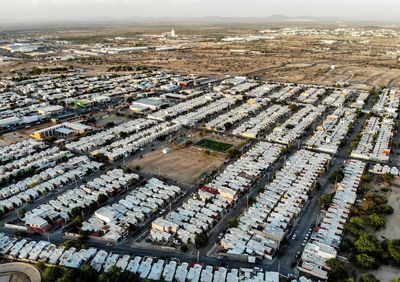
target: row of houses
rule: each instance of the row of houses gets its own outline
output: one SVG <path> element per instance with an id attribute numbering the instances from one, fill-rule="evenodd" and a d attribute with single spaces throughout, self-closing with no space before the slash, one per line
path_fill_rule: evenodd
<path id="1" fill-rule="evenodd" d="M 0 164 L 4 164 L 11 161 L 19 159 L 26 156 L 31 155 L 38 152 L 39 151 L 44 149 L 48 146 L 43 142 L 32 139 L 27 139 L 16 143 L 0 148 Z"/>
<path id="2" fill-rule="evenodd" d="M 51 167 L 39 173 L 24 179 L 16 183 L 3 188 L 0 191 L 0 209 L 4 210 L 5 207 L 9 211 L 19 207 L 24 204 L 32 201 L 52 191 L 79 180 L 88 174 L 97 170 L 104 165 L 102 164 L 91 160 L 85 156 L 80 156 L 72 158 L 65 162 L 59 164 L 54 167 Z"/>
<path id="3" fill-rule="evenodd" d="M 330 93 L 324 100 L 323 98 L 322 105 L 324 105 L 338 107 L 344 106 L 345 102 L 354 94 L 355 90 L 353 89 L 345 89 L 343 90 L 335 90 Z"/>
<path id="4" fill-rule="evenodd" d="M 10 181 L 16 179 L 20 176 L 29 171 L 34 172 L 38 172 L 43 170 L 49 167 L 54 167 L 59 162 L 65 158 L 69 158 L 72 154 L 68 151 L 59 149 L 58 147 L 52 147 L 46 149 L 16 160 L 10 162 L 4 165 L 0 166 L 0 182 L 6 184 Z"/>
<path id="5" fill-rule="evenodd" d="M 323 96 L 326 92 L 327 91 L 323 88 L 317 88 L 311 87 L 302 92 L 297 98 L 297 101 L 301 103 L 313 104 L 317 102 L 319 98 Z"/>
<path id="6" fill-rule="evenodd" d="M 249 282 L 280 282 L 280 274 L 277 272 L 271 272 L 265 271 L 259 268 L 249 268 L 229 269 L 225 267 L 218 267 L 201 263 L 194 263 L 180 262 L 176 260 L 169 260 L 108 252 L 104 250 L 98 249 L 92 247 L 78 250 L 74 247 L 67 249 L 62 246 L 57 246 L 47 241 L 29 241 L 26 239 L 19 239 L 0 233 L 0 253 L 10 258 L 23 261 L 36 262 L 41 261 L 51 265 L 58 265 L 70 268 L 80 268 L 83 264 L 88 264 L 95 270 L 99 272 L 107 272 L 113 267 L 118 267 L 123 271 L 128 271 L 137 274 L 141 280 L 162 281 L 171 282 L 175 281 L 180 282 L 236 282 L 240 281 Z M 309 280 L 301 280 L 305 282 Z"/>
<path id="7" fill-rule="evenodd" d="M 175 117 L 179 115 L 203 106 L 217 99 L 221 98 L 221 96 L 214 93 L 208 93 L 200 96 L 177 104 L 167 108 L 168 109 L 162 109 L 156 112 L 149 114 L 147 118 L 154 119 L 164 121 Z"/>
<path id="8" fill-rule="evenodd" d="M 189 126 L 192 126 L 206 118 L 213 115 L 225 110 L 236 104 L 241 98 L 241 96 L 227 96 L 223 98 L 199 108 L 194 111 L 188 113 L 177 117 L 170 122 L 177 124 Z"/>
<path id="9" fill-rule="evenodd" d="M 155 178 L 148 180 L 146 184 L 128 193 L 125 197 L 114 204 L 102 207 L 94 212 L 93 216 L 83 223 L 81 230 L 90 232 L 90 235 L 94 233 L 108 241 L 116 242 L 122 239 L 129 234 L 129 229 L 140 225 L 149 217 L 174 200 L 182 193 L 181 189 L 177 186 L 167 184 Z"/>
<path id="10" fill-rule="evenodd" d="M 398 110 L 400 101 L 400 89 L 394 88 L 390 89 L 384 89 L 381 94 L 378 101 L 373 105 L 372 112 L 373 112 L 380 115 L 384 117 L 395 118 L 393 119 L 397 118 L 398 114 Z"/>
<path id="11" fill-rule="evenodd" d="M 245 95 L 250 97 L 257 98 L 261 98 L 268 95 L 279 88 L 279 85 L 277 84 L 265 83 L 249 91 L 246 91 Z"/>
<path id="12" fill-rule="evenodd" d="M 318 126 L 311 137 L 305 142 L 305 147 L 323 152 L 324 152 L 333 154 L 337 152 L 339 147 L 348 133 L 354 122 L 356 118 L 355 111 L 347 108 L 337 108 L 333 113 L 327 116 L 320 126 Z"/>
<path id="13" fill-rule="evenodd" d="M 282 106 L 273 104 L 261 112 L 257 115 L 243 122 L 232 131 L 232 134 L 235 135 L 244 137 L 249 138 L 254 138 L 258 137 L 260 133 L 268 128 L 277 121 L 288 114 L 290 111 L 288 106 Z"/>
<path id="14" fill-rule="evenodd" d="M 92 155 L 103 154 L 110 160 L 114 161 L 123 158 L 132 154 L 144 146 L 154 141 L 158 138 L 166 136 L 181 129 L 181 125 L 168 122 L 164 122 L 142 130 L 138 130 L 138 132 L 127 137 L 113 142 L 110 144 L 97 149 L 91 152 Z"/>
<path id="15" fill-rule="evenodd" d="M 140 178 L 138 175 L 131 173 L 124 173 L 122 169 L 116 169 L 105 172 L 106 173 L 93 180 L 73 189 L 65 191 L 54 199 L 33 209 L 26 212 L 25 216 L 21 219 L 27 229 L 35 232 L 42 233 L 49 231 L 56 225 L 61 225 L 65 222 L 69 221 L 72 209 L 77 208 L 88 208 L 97 202 L 101 194 L 107 197 L 115 195 L 118 192 L 127 188 L 132 180 L 136 181 Z"/>
<path id="16" fill-rule="evenodd" d="M 361 137 L 356 148 L 351 152 L 351 157 L 356 158 L 365 159 L 363 160 L 381 161 L 385 162 L 389 160 L 391 149 L 391 143 L 393 136 L 394 127 L 394 123 L 393 119 L 372 116 L 367 120 L 361 133 Z"/>
<path id="17" fill-rule="evenodd" d="M 321 106 L 316 107 L 312 105 L 307 105 L 294 114 L 280 126 L 274 128 L 273 131 L 265 138 L 269 141 L 287 145 L 291 144 L 297 139 L 304 134 L 307 129 L 311 126 L 313 122 L 325 112 L 326 108 L 325 106 Z"/>
<path id="18" fill-rule="evenodd" d="M 120 134 L 123 132 L 128 135 L 132 134 L 157 124 L 157 121 L 139 118 L 137 119 L 131 120 L 121 124 L 108 129 L 102 131 L 92 135 L 82 137 L 76 141 L 70 142 L 65 145 L 69 150 L 83 153 L 85 152 L 89 152 L 110 142 L 112 142 L 121 138 Z"/>
<path id="19" fill-rule="evenodd" d="M 255 255 L 266 258 L 271 259 L 278 248 L 281 242 L 289 232 L 293 223 L 301 214 L 303 206 L 309 199 L 314 189 L 319 177 L 324 171 L 330 159 L 329 155 L 322 153 L 317 153 L 302 149 L 290 157 L 285 163 L 284 167 L 276 173 L 275 178 L 272 182 L 266 185 L 264 191 L 257 196 L 255 203 L 245 210 L 239 219 L 238 227 L 228 229 L 224 237 L 221 241 L 221 246 L 229 255 Z"/>
<path id="20" fill-rule="evenodd" d="M 205 128 L 211 130 L 224 131 L 231 128 L 235 124 L 240 121 L 246 118 L 258 110 L 262 108 L 268 104 L 268 100 L 264 99 L 250 99 L 245 103 L 239 106 L 234 108 L 228 112 L 224 114 L 218 116 L 205 124 Z"/>
<path id="21" fill-rule="evenodd" d="M 268 98 L 279 101 L 288 101 L 292 98 L 294 97 L 301 92 L 303 88 L 299 86 L 297 86 L 287 85 L 287 86 L 275 92 L 274 92 L 270 95 L 268 95 Z"/>
<path id="22" fill-rule="evenodd" d="M 342 181 L 337 184 L 334 198 L 331 205 L 323 216 L 317 229 L 311 236 L 310 240 L 306 245 L 302 253 L 300 262 L 298 266 L 299 271 L 313 276 L 318 279 L 327 280 L 330 268 L 326 265 L 326 261 L 332 258 L 336 258 L 338 249 L 342 238 L 344 234 L 345 225 L 350 215 L 352 205 L 355 203 L 357 196 L 357 190 L 361 182 L 361 178 L 366 166 L 363 161 L 349 159 L 344 167 L 344 177 Z"/>
<path id="23" fill-rule="evenodd" d="M 400 170 L 396 167 L 391 167 L 387 165 L 382 165 L 378 163 L 379 164 L 371 165 L 370 164 L 369 172 L 377 174 L 389 174 L 395 176 L 399 176 L 400 174 Z"/>

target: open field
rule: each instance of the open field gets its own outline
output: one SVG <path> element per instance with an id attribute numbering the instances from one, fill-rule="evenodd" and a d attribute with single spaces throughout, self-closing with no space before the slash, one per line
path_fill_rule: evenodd
<path id="1" fill-rule="evenodd" d="M 204 153 L 194 147 L 191 147 L 180 149 L 176 147 L 169 147 L 173 150 L 167 154 L 165 154 L 160 150 L 153 151 L 143 156 L 143 158 L 138 159 L 129 164 L 130 167 L 134 168 L 139 165 L 142 171 L 156 175 L 161 175 L 183 184 L 194 184 L 199 177 L 205 173 L 213 171 L 221 165 L 225 160 L 222 156 L 204 155 Z"/>
<path id="2" fill-rule="evenodd" d="M 400 178 L 395 178 L 390 186 L 390 191 L 388 195 L 388 204 L 393 207 L 393 214 L 385 216 L 386 221 L 386 225 L 382 229 L 377 231 L 376 234 L 378 238 L 381 237 L 392 240 L 400 238 Z"/>
<path id="3" fill-rule="evenodd" d="M 15 132 L 13 132 L 5 134 L 0 136 L 0 147 L 4 147 L 21 141 L 25 140 L 29 138 L 29 134 L 25 134 L 17 131 Z"/>

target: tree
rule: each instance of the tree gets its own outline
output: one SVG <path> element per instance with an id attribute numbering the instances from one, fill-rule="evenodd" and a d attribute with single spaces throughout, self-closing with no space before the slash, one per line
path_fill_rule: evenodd
<path id="1" fill-rule="evenodd" d="M 387 243 L 387 247 L 390 257 L 398 264 L 400 264 L 400 239 L 396 240 L 389 240 Z"/>
<path id="2" fill-rule="evenodd" d="M 376 266 L 376 262 L 374 258 L 366 254 L 358 254 L 360 255 L 356 255 L 356 261 L 358 265 L 364 268 L 373 268 Z"/>
<path id="3" fill-rule="evenodd" d="M 109 159 L 108 158 L 105 154 L 101 153 L 98 153 L 94 155 L 95 160 L 99 162 L 105 162 Z"/>
<path id="4" fill-rule="evenodd" d="M 228 219 L 228 223 L 229 227 L 234 228 L 236 228 L 238 226 L 239 222 L 237 218 L 233 217 Z"/>
<path id="5" fill-rule="evenodd" d="M 334 193 L 330 193 L 332 194 L 324 194 L 320 196 L 319 201 L 321 205 L 324 209 L 328 209 L 332 203 L 334 195 Z"/>
<path id="6" fill-rule="evenodd" d="M 71 209 L 70 213 L 73 218 L 77 218 L 76 217 L 81 215 L 82 211 L 81 207 L 73 207 L 75 208 Z"/>
<path id="7" fill-rule="evenodd" d="M 381 205 L 377 205 L 374 209 L 374 212 L 378 214 L 383 214 L 388 215 L 393 214 L 393 207 L 387 204 L 379 204 Z"/>
<path id="8" fill-rule="evenodd" d="M 396 278 L 395 278 L 390 281 L 392 282 L 400 282 L 400 277 Z"/>
<path id="9" fill-rule="evenodd" d="M 385 226 L 385 220 L 381 215 L 374 213 L 368 217 L 368 218 L 370 222 L 377 230 Z"/>
<path id="10" fill-rule="evenodd" d="M 185 245 L 182 245 L 180 249 L 181 249 L 182 252 L 187 252 L 189 248 L 188 247 L 188 246 L 184 244 Z"/>
<path id="11" fill-rule="evenodd" d="M 343 262 L 336 260 L 338 259 L 333 258 L 326 260 L 326 265 L 330 268 L 329 281 L 338 281 L 344 279 L 348 277 L 348 275 L 346 267 Z"/>
<path id="12" fill-rule="evenodd" d="M 108 197 L 104 194 L 99 194 L 97 200 L 99 204 L 101 204 L 105 203 L 108 199 Z"/>
<path id="13" fill-rule="evenodd" d="M 52 282 L 56 280 L 64 275 L 65 269 L 59 266 L 50 266 L 46 268 L 43 274 L 43 277 L 44 281 Z"/>
<path id="14" fill-rule="evenodd" d="M 359 282 L 380 282 L 373 274 L 367 273 L 369 274 L 364 274 L 360 277 Z"/>
<path id="15" fill-rule="evenodd" d="M 208 240 L 206 233 L 202 232 L 204 233 L 197 234 L 195 237 L 195 245 L 197 249 L 198 249 L 206 245 Z"/>
<path id="16" fill-rule="evenodd" d="M 379 254 L 381 253 L 381 249 L 379 243 L 377 239 L 374 235 L 371 234 L 363 233 L 359 238 L 354 244 L 358 252 L 363 253 L 375 254 Z"/>

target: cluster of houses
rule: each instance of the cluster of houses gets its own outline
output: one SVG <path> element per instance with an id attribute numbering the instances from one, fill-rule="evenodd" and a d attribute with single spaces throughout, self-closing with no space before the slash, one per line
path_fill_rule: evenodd
<path id="1" fill-rule="evenodd" d="M 359 109 L 363 109 L 366 104 L 368 98 L 370 94 L 368 93 L 370 92 L 358 91 L 357 92 L 357 98 L 356 96 L 355 101 L 350 104 L 350 107 L 353 108 Z"/>
<path id="2" fill-rule="evenodd" d="M 236 201 L 244 193 L 258 180 L 260 179 L 267 170 L 280 156 L 283 150 L 284 146 L 267 142 L 259 142 L 237 160 L 233 163 L 228 165 L 223 172 L 218 175 L 209 183 L 206 186 L 215 190 L 222 196 L 232 202 Z"/>
<path id="3" fill-rule="evenodd" d="M 136 189 L 130 192 L 122 199 L 112 205 L 104 206 L 95 211 L 94 215 L 84 222 L 81 229 L 109 241 L 116 242 L 124 238 L 129 232 L 129 227 L 136 227 L 158 211 L 177 198 L 181 193 L 181 189 L 177 186 L 167 184 L 155 178 L 150 178 L 144 186 Z"/>
<path id="4" fill-rule="evenodd" d="M 26 212 L 24 216 L 21 220 L 25 229 L 31 231 L 39 233 L 44 233 L 50 231 L 56 226 L 60 226 L 71 219 L 71 211 L 75 208 L 85 209 L 90 207 L 94 204 L 98 203 L 99 195 L 112 196 L 124 189 L 127 189 L 131 182 L 139 180 L 139 176 L 132 173 L 124 173 L 122 169 L 113 169 L 89 182 L 82 184 L 78 187 L 68 190 L 58 196 L 54 199 L 35 208 Z M 18 229 L 22 229 L 20 225 Z"/>
<path id="5" fill-rule="evenodd" d="M 323 96 L 326 92 L 327 91 L 323 88 L 319 88 L 311 87 L 302 92 L 297 98 L 297 101 L 301 103 L 313 104 L 317 102 L 319 98 Z"/>
<path id="6" fill-rule="evenodd" d="M 273 104 L 261 112 L 257 115 L 243 122 L 235 128 L 232 132 L 232 134 L 248 138 L 257 138 L 259 135 L 261 133 L 281 118 L 287 115 L 290 111 L 288 106 L 282 106 Z"/>
<path id="7" fill-rule="evenodd" d="M 283 149 L 283 145 L 274 144 L 266 142 L 259 142 L 236 161 L 226 167 L 226 169 L 213 180 L 200 189 L 196 194 L 180 207 L 174 211 L 170 212 L 164 219 L 160 218 L 152 223 L 151 236 L 153 240 L 160 241 L 166 241 L 170 240 L 171 236 L 176 233 L 178 238 L 184 243 L 194 243 L 193 240 L 197 234 L 207 232 L 226 211 L 233 204 L 256 182 L 279 157 Z"/>
<path id="8" fill-rule="evenodd" d="M 268 98 L 281 102 L 282 101 L 288 101 L 299 94 L 302 90 L 303 88 L 299 86 L 296 86 L 288 85 L 283 88 L 279 89 L 278 91 L 274 91 L 271 95 L 268 95 Z"/>
<path id="9" fill-rule="evenodd" d="M 302 212 L 304 204 L 308 201 L 310 196 L 315 188 L 319 176 L 323 173 L 330 158 L 329 154 L 317 153 L 302 149 L 289 158 L 282 169 L 276 173 L 275 178 L 271 183 L 266 185 L 264 191 L 257 196 L 255 203 L 248 207 L 239 219 L 239 224 L 237 228 L 229 228 L 221 242 L 221 247 L 226 251 L 228 255 L 256 255 L 260 257 L 271 259 L 278 248 L 281 242 L 289 232 L 293 223 L 299 216 Z"/>
<path id="10" fill-rule="evenodd" d="M 178 208 L 170 212 L 163 218 L 159 218 L 152 222 L 152 227 L 150 233 L 151 239 L 156 242 L 167 242 L 175 236 L 179 241 L 185 244 L 195 243 L 195 236 L 207 231 L 221 218 L 221 214 L 229 208 L 229 201 L 211 189 L 202 188 L 191 198 L 184 203 Z"/>
<path id="11" fill-rule="evenodd" d="M 103 164 L 91 160 L 85 156 L 79 156 L 70 159 L 66 162 L 60 163 L 54 167 L 50 167 L 43 171 L 20 181 L 3 188 L 0 191 L 0 209 L 4 210 L 5 207 L 9 211 L 19 207 L 26 203 L 28 203 L 52 191 L 77 181 L 90 173 L 99 169 Z"/>
<path id="12" fill-rule="evenodd" d="M 330 93 L 324 100 L 323 98 L 322 105 L 324 105 L 338 107 L 339 107 L 343 106 L 348 99 L 354 94 L 355 90 L 353 89 L 346 89 L 342 90 L 335 90 Z"/>
<path id="13" fill-rule="evenodd" d="M 339 246 L 344 233 L 345 225 L 350 215 L 352 205 L 355 203 L 357 196 L 356 192 L 361 182 L 361 178 L 365 169 L 366 165 L 363 161 L 350 159 L 347 162 L 344 169 L 344 177 L 342 181 L 336 185 L 336 189 L 332 204 L 323 216 L 319 224 L 311 236 L 310 241 L 306 244 L 301 256 L 301 260 L 298 266 L 299 271 L 313 276 L 318 279 L 328 280 L 329 268 L 326 264 L 327 259 L 336 258 Z"/>
<path id="14" fill-rule="evenodd" d="M 247 268 L 243 267 L 238 269 L 205 265 L 202 263 L 195 263 L 180 262 L 176 260 L 168 260 L 124 254 L 113 253 L 91 247 L 86 249 L 77 249 L 74 247 L 67 249 L 62 246 L 57 246 L 47 241 L 29 241 L 26 239 L 19 239 L 0 233 L 0 253 L 7 257 L 29 262 L 37 262 L 41 261 L 50 265 L 58 265 L 70 268 L 80 268 L 83 264 L 88 264 L 95 270 L 99 272 L 107 272 L 113 267 L 118 267 L 123 271 L 128 271 L 137 274 L 141 280 L 162 281 L 171 282 L 175 281 L 180 282 L 236 282 L 240 281 L 251 282 L 261 281 L 270 282 L 280 282 L 280 272 L 271 272 L 265 271 L 259 268 Z M 310 280 L 301 280 L 305 282 Z"/>
<path id="15" fill-rule="evenodd" d="M 195 77 L 187 76 L 159 71 L 151 71 L 145 74 L 140 72 L 130 75 L 110 75 L 90 76 L 77 71 L 71 70 L 62 75 L 45 75 L 16 82 L 14 81 L 7 81 L 7 88 L 2 88 L 0 99 L 0 130 L 3 130 L 18 126 L 29 126 L 46 118 L 61 116 L 68 113 L 67 109 L 72 107 L 77 108 L 90 108 L 109 105 L 113 100 L 134 94 L 141 95 L 143 91 L 147 95 L 156 95 L 168 92 L 175 92 L 181 89 L 181 81 L 194 81 Z"/>
<path id="16" fill-rule="evenodd" d="M 48 146 L 43 142 L 32 139 L 27 139 L 16 143 L 0 148 L 0 164 L 4 164 L 11 161 L 22 158 L 22 157 L 34 154 L 40 150 L 42 150 Z"/>
<path id="17" fill-rule="evenodd" d="M 242 96 L 227 96 L 206 105 L 186 114 L 179 116 L 172 120 L 173 123 L 183 125 L 189 126 L 193 126 L 197 123 L 206 118 L 213 115 L 225 110 L 236 104 L 236 102 L 240 100 Z"/>
<path id="18" fill-rule="evenodd" d="M 143 130 L 139 130 L 135 133 L 125 138 L 117 140 L 108 145 L 98 148 L 91 152 L 92 155 L 104 154 L 108 159 L 113 161 L 121 159 L 134 153 L 141 148 L 146 145 L 154 141 L 158 138 L 168 136 L 168 135 L 181 129 L 181 125 L 168 122 L 163 122 Z"/>
<path id="19" fill-rule="evenodd" d="M 381 94 L 378 101 L 373 105 L 372 112 L 373 112 L 381 116 L 387 117 L 390 118 L 397 118 L 398 114 L 398 110 L 400 101 L 400 89 L 394 88 L 390 89 L 384 89 Z"/>
<path id="20" fill-rule="evenodd" d="M 391 150 L 391 142 L 393 137 L 394 131 L 394 123 L 393 119 L 388 118 L 378 117 L 372 116 L 367 120 L 361 133 L 361 137 L 356 148 L 351 152 L 351 157 L 356 158 L 367 160 L 388 162 Z"/>
<path id="21" fill-rule="evenodd" d="M 256 111 L 261 109 L 268 104 L 268 100 L 264 99 L 250 99 L 245 103 L 239 106 L 232 109 L 224 114 L 218 116 L 205 124 L 205 128 L 209 130 L 224 131 L 230 129 L 233 125 L 242 120 L 255 113 Z"/>
<path id="22" fill-rule="evenodd" d="M 311 137 L 305 142 L 305 147 L 323 152 L 324 152 L 333 154 L 337 152 L 339 147 L 342 143 L 349 131 L 352 127 L 354 122 L 356 118 L 355 112 L 347 108 L 337 108 L 333 113 L 327 116 L 320 126 L 318 126 Z"/>
<path id="23" fill-rule="evenodd" d="M 71 156 L 71 153 L 68 151 L 62 150 L 57 147 L 45 148 L 41 151 L 39 147 L 34 147 L 35 152 L 30 155 L 24 156 L 18 159 L 13 160 L 0 166 L 0 183 L 5 184 L 12 180 L 18 179 L 18 177 L 30 172 L 38 172 L 42 171 L 47 168 L 56 166 L 56 164 L 62 160 Z"/>
<path id="24" fill-rule="evenodd" d="M 217 99 L 221 98 L 221 96 L 213 93 L 208 93 L 183 102 L 182 102 L 167 108 L 168 109 L 162 109 L 148 115 L 148 118 L 164 121 L 177 117 L 179 115 L 203 106 Z"/>
<path id="25" fill-rule="evenodd" d="M 311 105 L 307 105 L 294 114 L 280 126 L 274 128 L 272 132 L 266 137 L 268 141 L 274 142 L 287 145 L 291 144 L 297 139 L 304 134 L 307 129 L 311 126 L 313 122 L 325 112 L 326 107 L 321 105 L 317 107 Z"/>
<path id="26" fill-rule="evenodd" d="M 112 142 L 121 138 L 120 134 L 132 134 L 149 127 L 158 123 L 156 121 L 139 118 L 140 119 L 131 120 L 121 124 L 108 129 L 102 131 L 92 135 L 82 137 L 76 141 L 70 142 L 65 145 L 69 150 L 79 152 L 81 153 L 90 152 L 97 148 L 106 144 Z"/>
<path id="27" fill-rule="evenodd" d="M 246 92 L 245 95 L 250 97 L 257 98 L 261 98 L 269 94 L 279 88 L 279 85 L 277 84 L 265 83 L 251 90 Z"/>

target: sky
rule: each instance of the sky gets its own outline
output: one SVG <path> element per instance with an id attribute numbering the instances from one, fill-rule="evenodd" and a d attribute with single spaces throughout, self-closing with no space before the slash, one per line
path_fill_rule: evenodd
<path id="1" fill-rule="evenodd" d="M 190 17 L 267 17 L 273 15 L 330 17 L 330 16 L 347 19 L 380 20 L 400 20 L 400 0 L 394 0 L 0 0 L 0 21 L 34 22 L 41 21 L 66 21 L 103 19 L 122 20 L 140 17 Z"/>

